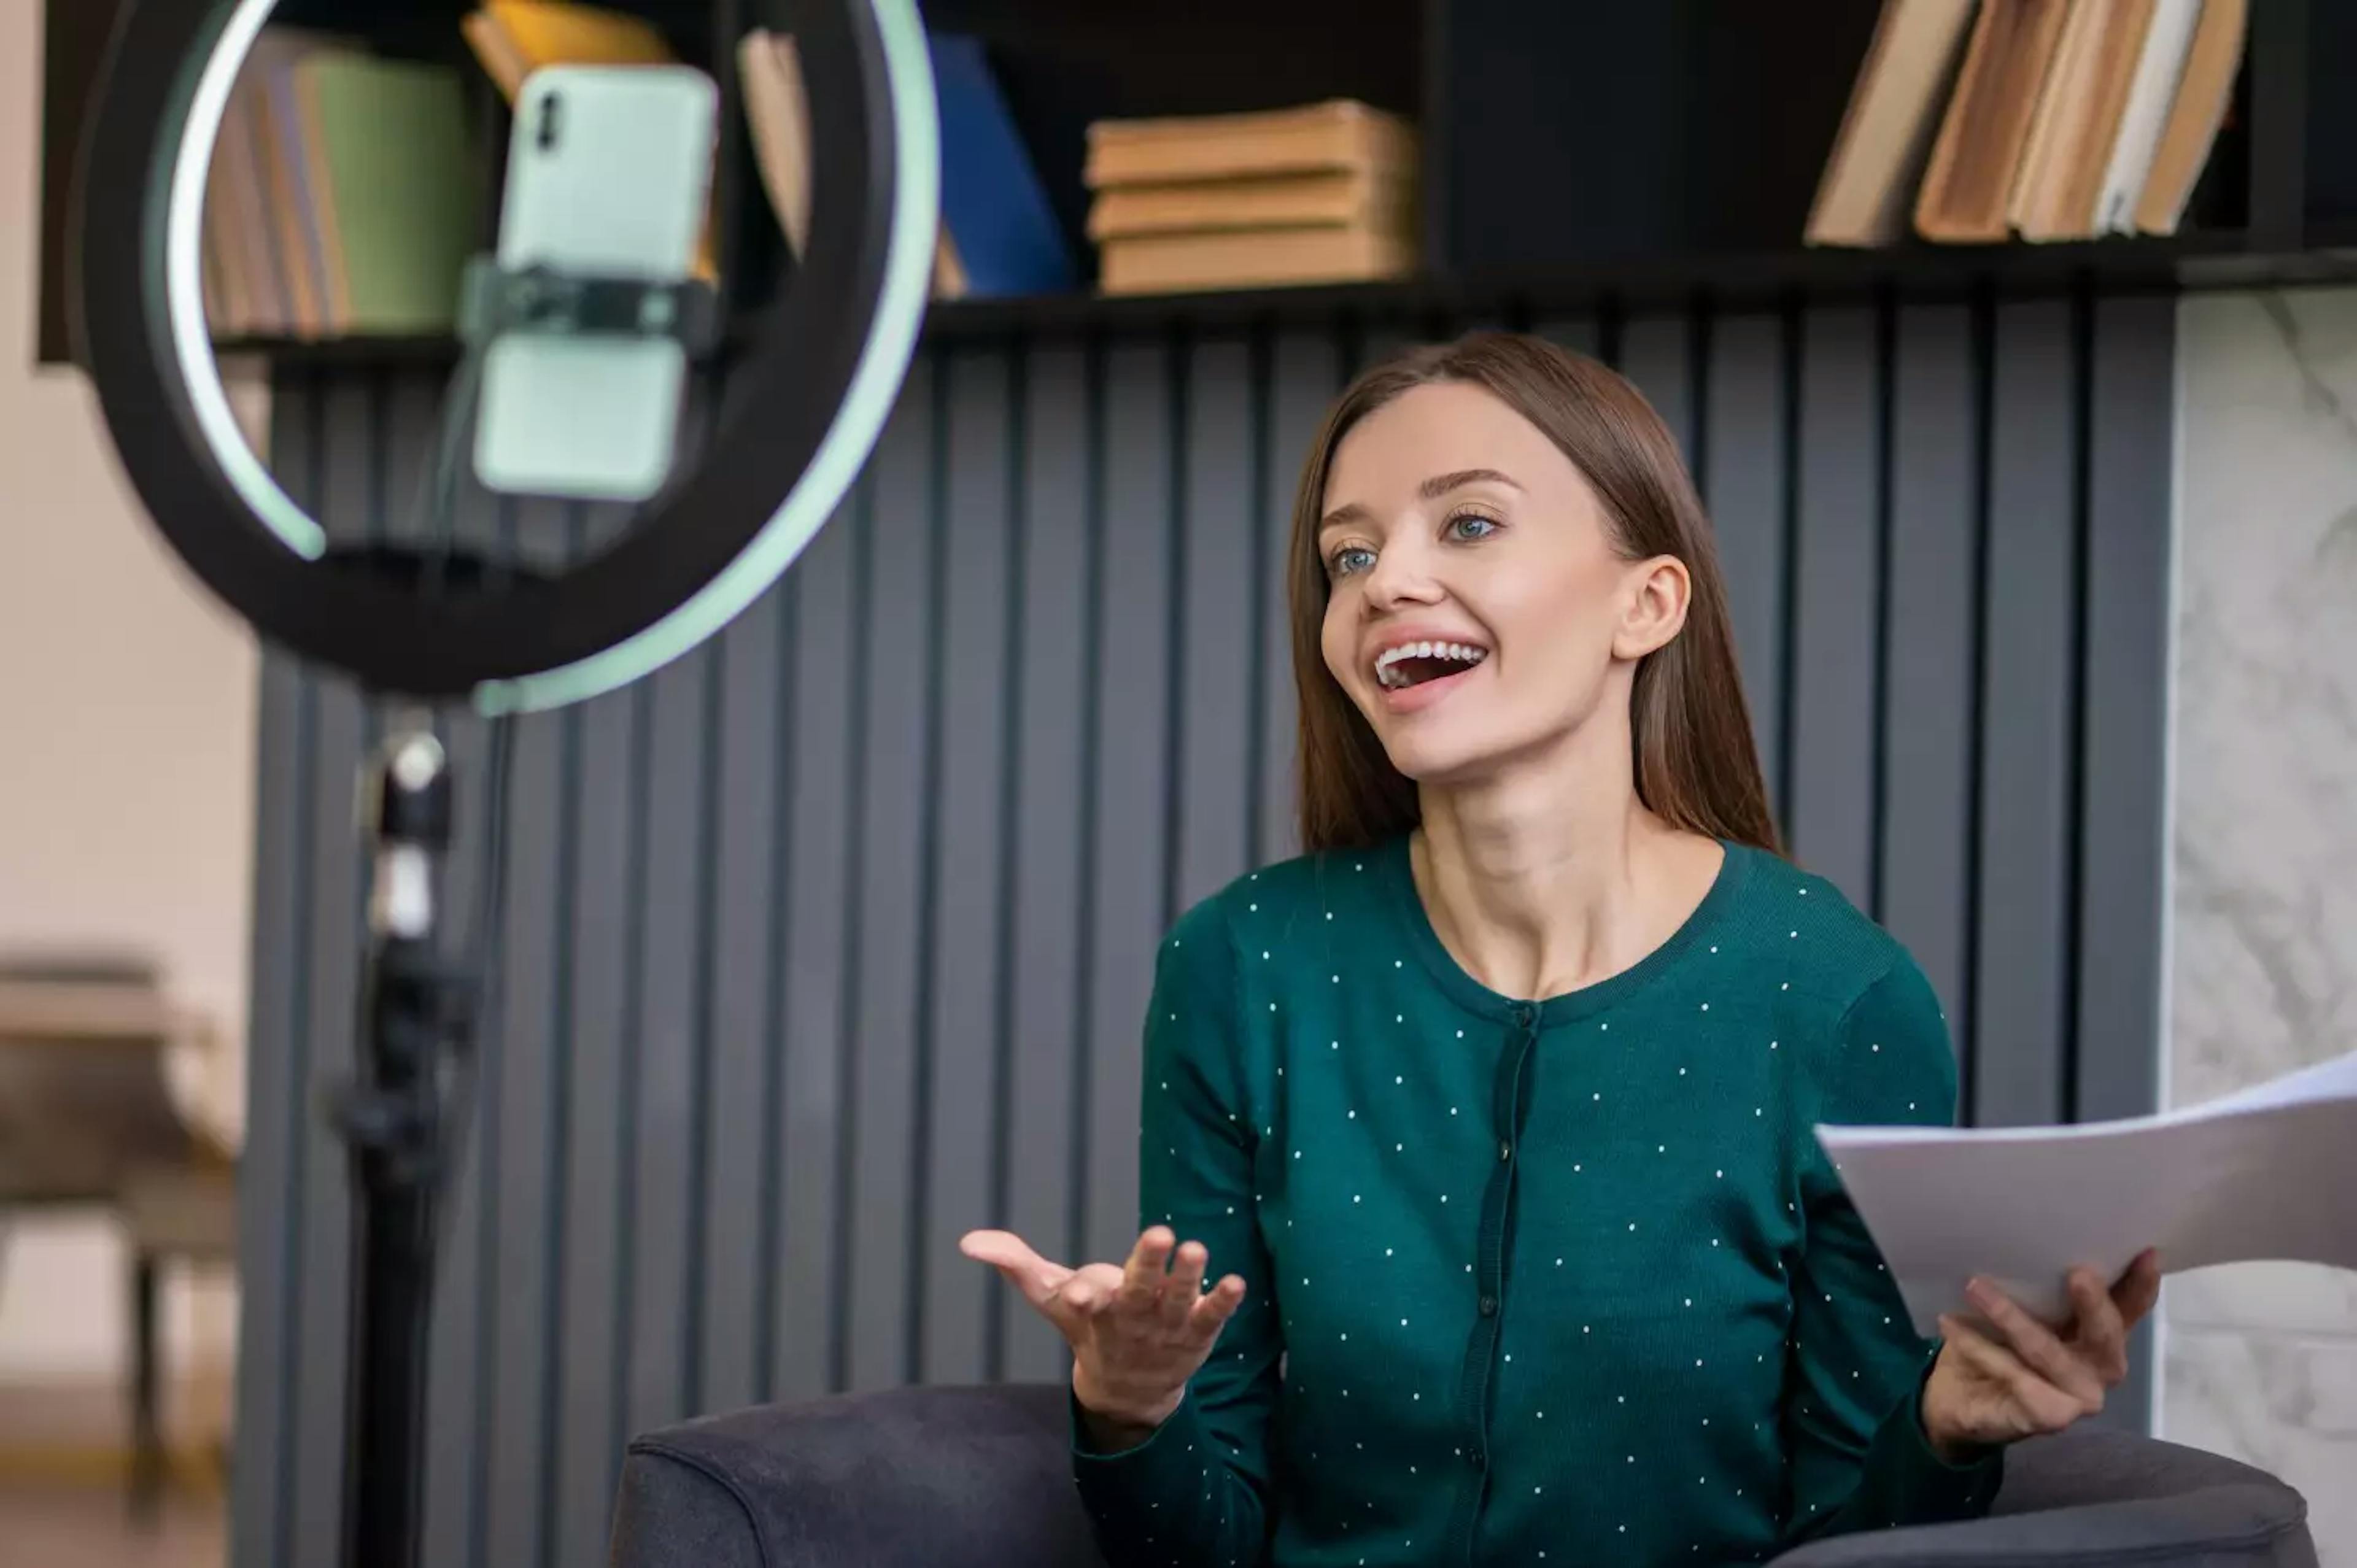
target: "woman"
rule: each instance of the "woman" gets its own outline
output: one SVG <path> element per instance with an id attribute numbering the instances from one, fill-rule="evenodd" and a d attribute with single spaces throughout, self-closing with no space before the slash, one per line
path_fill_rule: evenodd
<path id="1" fill-rule="evenodd" d="M 1072 1343 L 1074 1472 L 1108 1559 L 1123 1565 L 1755 1561 L 1814 1535 L 1970 1517 L 1988 1507 L 2007 1441 L 2072 1423 L 2125 1373 L 2124 1336 L 2158 1294 L 2149 1255 L 2112 1287 L 2081 1270 L 2072 1323 L 2051 1328 L 1976 1286 L 1977 1316 L 1923 1342 L 1811 1130 L 1817 1123 L 1950 1122 L 1956 1079 L 1942 1013 L 1914 961 L 1830 886 L 1778 856 L 1708 528 L 1672 438 L 1636 391 L 1608 370 L 1527 337 L 1484 333 L 1379 366 L 1344 392 L 1311 452 L 1297 504 L 1289 572 L 1300 715 L 1302 858 L 1251 875 L 1187 913 L 1161 949 L 1145 1044 L 1140 1239 L 1126 1264 L 1063 1268 L 1002 1231 L 972 1232 L 963 1250 L 1000 1268 Z"/>

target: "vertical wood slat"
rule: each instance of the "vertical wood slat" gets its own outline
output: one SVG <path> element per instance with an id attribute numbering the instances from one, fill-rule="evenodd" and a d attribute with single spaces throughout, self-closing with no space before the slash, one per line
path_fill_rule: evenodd
<path id="1" fill-rule="evenodd" d="M 443 1440 L 428 1445 L 422 1526 L 425 1557 L 436 1562 L 471 1563 L 480 1535 L 480 1499 L 487 1484 L 478 1466 L 478 1422 L 485 1412 L 480 1389 L 490 1351 L 479 1342 L 483 1309 L 480 1264 L 484 1251 L 483 1170 L 497 1146 L 482 1113 L 479 1086 L 475 1109 L 458 1128 L 457 1180 L 442 1203 L 443 1227 L 433 1304 L 427 1420 Z M 494 811 L 486 725 L 462 714 L 447 721 L 449 766 L 457 795 L 445 886 L 444 952 L 454 960 L 478 958 L 481 933 L 476 929 L 489 865 L 488 825 Z M 496 498 L 474 486 L 462 487 L 447 524 L 447 538 L 470 546 L 489 546 L 498 538 L 501 508 Z M 477 1084 L 496 1070 L 500 1023 L 494 997 L 478 996 Z M 428 377 L 417 392 L 439 399 L 439 383 Z M 426 532 L 441 538 L 446 521 L 431 520 Z"/>
<path id="2" fill-rule="evenodd" d="M 1103 1043 L 1134 1034 L 1151 983 L 1154 955 L 1164 924 L 1162 829 L 1166 811 L 1171 550 L 1168 475 L 1171 468 L 1168 348 L 1127 342 L 1110 349 L 1105 370 L 1104 477 L 1098 704 L 1095 716 L 1093 886 L 1090 897 L 1092 971 L 1085 1036 L 1092 1058 L 1083 1139 L 1086 1145 L 1084 1247 L 1089 1257 L 1125 1257 L 1138 1229 L 1136 1136 L 1142 1068 L 1135 1052 L 1108 1051 Z"/>
<path id="3" fill-rule="evenodd" d="M 999 1042 L 996 975 L 1002 964 L 1001 923 L 1006 917 L 1001 844 L 1012 670 L 1006 668 L 1008 624 L 1019 613 L 1007 548 L 1016 523 L 1008 507 L 1011 359 L 1003 349 L 954 351 L 936 373 L 947 376 L 944 499 L 940 562 L 947 579 L 938 650 L 940 758 L 932 797 L 937 867 L 931 906 L 929 1014 L 924 1025 L 932 1077 L 929 1123 L 917 1131 L 927 1159 L 926 1224 L 916 1236 L 923 1331 L 919 1379 L 934 1382 L 976 1382 L 984 1376 L 989 1296 L 1004 1283 L 957 1251 L 960 1235 L 990 1223 Z"/>
<path id="4" fill-rule="evenodd" d="M 2176 302 L 2161 296 L 2096 303 L 2088 388 L 2086 546 L 2083 584 L 2082 727 L 2077 817 L 2079 827 L 2078 907 L 2072 914 L 2077 953 L 2072 1114 L 2082 1121 L 2129 1116 L 2157 1108 L 2160 1093 L 2168 804 L 2154 768 L 2168 753 L 2169 696 L 2172 559 L 2169 468 L 2154 457 L 2171 449 L 2174 410 L 2166 390 L 2173 385 L 2171 345 Z M 2104 1420 L 2130 1431 L 2149 1430 L 2156 1399 L 2149 1320 L 2136 1334 L 2128 1378 L 2106 1402 Z"/>
<path id="5" fill-rule="evenodd" d="M 1964 306 L 1907 306 L 1897 317 L 1892 398 L 1888 604 L 1881 653 L 1885 672 L 1880 726 L 1884 786 L 1878 859 L 1879 918 L 1913 954 L 1942 1002 L 1958 1051 L 1972 1038 L 1969 984 L 1975 670 L 1979 641 L 1975 615 L 1978 528 L 1971 434 L 1978 419 L 1970 313 Z"/>
<path id="6" fill-rule="evenodd" d="M 776 1233 L 768 1238 L 767 1266 L 778 1283 L 771 1303 L 770 1398 L 801 1401 L 841 1387 L 841 1306 L 850 1289 L 840 1250 L 848 1238 L 840 1221 L 848 1199 L 838 1179 L 851 1134 L 846 1122 L 854 1086 L 845 1069 L 856 1033 L 845 1011 L 855 851 L 857 684 L 866 609 L 857 594 L 871 543 L 866 481 L 812 544 L 787 585 L 793 607 L 789 671 L 792 689 L 791 773 L 781 809 L 791 880 L 784 900 L 784 949 L 770 960 L 784 966 L 776 1050 L 784 1058 L 777 1121 L 769 1129 L 780 1167 Z"/>
<path id="7" fill-rule="evenodd" d="M 588 1562 L 604 1542 L 603 1509 L 617 1464 L 610 1435 L 623 1424 L 612 1372 L 626 1330 L 619 1316 L 622 1187 L 626 1173 L 620 1110 L 630 1099 L 625 1043 L 634 983 L 631 948 L 636 929 L 637 868 L 643 859 L 644 804 L 639 759 L 646 746 L 643 694 L 628 691 L 606 694 L 584 705 L 579 716 L 577 836 L 566 920 L 572 958 L 565 1010 L 572 1032 L 560 1046 L 570 1064 L 562 1112 L 566 1129 L 563 1212 L 555 1218 L 563 1262 L 554 1321 L 545 1326 L 560 1346 L 554 1420 L 553 1563 Z"/>
<path id="8" fill-rule="evenodd" d="M 1577 353 L 1593 357 L 1601 352 L 1601 338 L 1595 318 L 1585 315 L 1544 317 L 1534 324 L 1533 330 L 1536 336 Z"/>
<path id="9" fill-rule="evenodd" d="M 479 1255 L 474 1332 L 478 1337 L 469 1563 L 541 1562 L 554 1456 L 546 1448 L 544 1410 L 555 1362 L 549 1325 L 558 1196 L 551 1158 L 562 1142 L 565 1011 L 557 997 L 571 961 L 571 931 L 563 918 L 572 853 L 570 798 L 576 789 L 565 739 L 580 722 L 578 714 L 540 714 L 512 721 L 504 803 L 490 800 L 490 779 L 474 779 L 483 812 L 502 810 L 503 904 L 497 972 L 486 974 L 484 1076 L 496 1083 L 479 1116 L 487 1152 L 478 1187 Z M 560 564 L 568 544 L 568 510 L 552 499 L 489 504 L 496 532 L 528 559 Z M 469 723 L 466 755 L 483 757 L 483 726 Z"/>
<path id="10" fill-rule="evenodd" d="M 863 786 L 853 804 L 861 844 L 861 875 L 853 886 L 857 918 L 856 1090 L 848 1127 L 855 1187 L 837 1199 L 854 1206 L 849 1318 L 852 1390 L 897 1387 L 911 1378 L 908 1232 L 913 1199 L 909 1150 L 921 1130 L 914 1125 L 921 893 L 928 843 L 926 690 L 938 628 L 928 623 L 931 575 L 939 570 L 931 516 L 934 417 L 933 360 L 920 356 L 875 455 L 869 620 L 865 646 L 856 651 L 862 669 Z"/>
<path id="11" fill-rule="evenodd" d="M 1793 664 L 1788 675 L 1791 754 L 1785 769 L 1790 793 L 1784 811 L 1793 855 L 1809 869 L 1828 876 L 1857 906 L 1872 913 L 1877 806 L 1875 735 L 1881 556 L 1881 393 L 1875 312 L 1869 307 L 1844 306 L 1809 310 L 1802 324 L 1797 502 L 1791 522 L 1793 533 L 1789 642 Z"/>
<path id="12" fill-rule="evenodd" d="M 1262 703 L 1260 842 L 1252 847 L 1256 865 L 1289 857 L 1298 847 L 1295 787 L 1297 767 L 1297 700 L 1293 666 L 1292 628 L 1287 578 L 1294 509 L 1306 456 L 1343 380 L 1339 348 L 1330 334 L 1295 328 L 1279 333 L 1272 345 L 1268 411 L 1266 491 L 1259 503 L 1265 519 L 1261 570 L 1265 646 Z"/>
<path id="13" fill-rule="evenodd" d="M 495 1151 L 483 1187 L 484 1264 L 478 1281 L 481 1417 L 476 1434 L 484 1513 L 476 1527 L 479 1563 L 530 1563 L 537 1560 L 542 1469 L 551 1459 L 541 1449 L 542 1350 L 547 1340 L 548 1211 L 554 1201 L 547 1165 L 556 1058 L 551 1005 L 565 959 L 560 879 L 564 873 L 562 714 L 542 714 L 513 721 L 510 816 L 506 828 L 505 915 L 500 969 L 485 999 L 486 1075 L 497 1077 L 497 1092 L 484 1097 L 486 1128 L 496 1105 Z"/>
<path id="14" fill-rule="evenodd" d="M 1696 448 L 1695 399 L 1689 349 L 1695 321 L 1686 313 L 1651 313 L 1631 318 L 1622 329 L 1620 371 L 1641 392 L 1675 438 L 1691 466 Z"/>
<path id="15" fill-rule="evenodd" d="M 1708 499 L 1748 704 L 1772 806 L 1782 811 L 1783 711 L 1787 690 L 1784 659 L 1788 523 L 1785 504 L 1790 456 L 1784 443 L 1788 413 L 1782 321 L 1770 315 L 1742 315 L 1715 320 L 1709 347 L 1703 489 Z"/>
<path id="16" fill-rule="evenodd" d="M 1986 534 L 1986 601 L 1982 643 L 1979 783 L 1981 808 L 1975 1013 L 1977 1049 L 1974 1062 L 1974 1121 L 1991 1125 L 2046 1122 L 2061 1117 L 2067 1069 L 2072 757 L 2078 526 L 2074 501 L 2075 384 L 2071 306 L 2064 301 L 2026 301 L 1996 307 Z"/>
<path id="17" fill-rule="evenodd" d="M 1250 610 L 1257 571 L 1251 475 L 1249 345 L 1240 338 L 1225 338 L 1189 346 L 1184 513 L 1178 525 L 1185 581 L 1185 622 L 1178 628 L 1179 717 L 1176 766 L 1177 884 L 1171 901 L 1180 910 L 1209 896 L 1248 869 L 1251 778 L 1252 646 Z"/>
<path id="18" fill-rule="evenodd" d="M 764 1237 L 771 1079 L 776 1069 L 770 1002 L 773 964 L 782 947 L 771 883 L 776 873 L 781 689 L 788 667 L 780 654 L 787 596 L 768 593 L 724 631 L 717 644 L 716 778 L 707 781 L 707 799 L 713 801 L 710 936 L 705 952 L 710 1066 L 702 1114 L 707 1136 L 692 1198 L 705 1217 L 701 1259 L 692 1261 L 702 1281 L 699 1379 L 687 1393 L 692 1409 L 732 1408 L 756 1402 L 767 1376 L 759 1367 Z"/>
<path id="19" fill-rule="evenodd" d="M 703 740 L 712 648 L 708 644 L 656 671 L 642 683 L 648 699 L 647 784 L 637 948 L 625 961 L 637 964 L 637 1006 L 628 1022 L 631 1071 L 622 1087 L 630 1106 L 630 1131 L 621 1152 L 626 1171 L 621 1271 L 627 1284 L 628 1334 L 622 1337 L 623 1409 L 627 1428 L 639 1432 L 685 1414 L 688 1267 L 686 1224 L 694 1165 L 694 1057 L 702 1047 L 695 999 L 704 843 Z"/>
<path id="20" fill-rule="evenodd" d="M 1026 379 L 1023 544 L 1019 590 L 1023 617 L 1016 702 L 1018 712 L 1011 904 L 1012 1075 L 1004 1137 L 1011 1158 L 1008 1208 L 997 1220 L 1049 1256 L 1065 1257 L 1078 1053 L 1088 1040 L 1075 1008 L 1087 942 L 1082 926 L 1084 798 L 1090 784 L 1083 718 L 1092 651 L 1086 633 L 1092 559 L 1099 547 L 1090 516 L 1086 362 L 1082 349 L 1067 346 L 1031 354 Z M 1060 1334 L 1023 1303 L 1002 1305 L 1000 1351 L 1006 1379 L 1052 1381 L 1068 1374 L 1068 1355 Z"/>
<path id="21" fill-rule="evenodd" d="M 785 583 L 711 645 L 640 684 L 517 732 L 506 961 L 484 1022 L 486 1080 L 446 1232 L 431 1373 L 426 1540 L 435 1561 L 553 1564 L 597 1556 L 626 1436 L 689 1412 L 922 1380 L 1061 1380 L 1070 1363 L 1056 1335 L 954 1246 L 964 1229 L 1002 1223 L 1057 1257 L 1120 1257 L 1135 1235 L 1136 1029 L 1167 912 L 1292 846 L 1293 692 L 1282 561 L 1300 458 L 1352 355 L 1370 360 L 1415 334 L 1343 321 L 1244 336 L 968 348 L 920 357 L 877 460 Z M 2125 1113 L 2148 1102 L 2157 1015 L 2160 698 L 2148 677 L 2165 646 L 2169 312 L 2164 301 L 2098 306 L 2082 363 L 2070 305 L 2002 306 L 1988 384 L 1967 306 L 1615 318 L 1603 337 L 1693 456 L 1714 516 L 1754 716 L 1798 846 L 1909 942 L 1946 1003 L 1983 1120 Z M 350 796 L 360 748 L 383 715 L 274 653 L 264 674 L 236 1562 L 285 1568 L 332 1551 L 340 1474 L 347 1172 L 308 1093 L 350 1060 L 360 881 Z M 434 384 L 310 383 L 284 377 L 273 438 L 287 483 L 341 531 L 404 532 Z M 560 549 L 579 520 L 522 506 L 509 529 L 527 554 Z M 462 812 L 447 899 L 470 908 L 481 816 Z M 462 785 L 482 779 L 482 726 L 461 717 L 447 727 Z M 497 534 L 497 503 L 469 489 L 462 532 Z M 1594 349 L 1598 322 L 1564 317 L 1542 330 Z"/>

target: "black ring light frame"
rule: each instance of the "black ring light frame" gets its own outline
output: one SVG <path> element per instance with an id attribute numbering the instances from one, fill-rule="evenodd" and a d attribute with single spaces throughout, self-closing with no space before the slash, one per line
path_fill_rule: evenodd
<path id="1" fill-rule="evenodd" d="M 777 579 L 830 516 L 866 461 L 901 385 L 928 296 L 938 212 L 939 135 L 928 53 L 913 0 L 813 0 L 798 18 L 815 161 L 813 242 L 752 356 L 731 374 L 731 414 L 692 474 L 671 484 L 610 548 L 553 576 L 511 571 L 497 583 L 455 573 L 421 593 L 415 556 L 338 549 L 269 475 L 232 418 L 204 316 L 199 262 L 205 177 L 232 83 L 275 0 L 142 0 L 123 8 L 82 154 L 76 227 L 80 347 L 126 471 L 167 540 L 208 586 L 273 641 L 397 697 L 468 698 L 487 716 L 555 706 L 625 684 L 711 636 Z M 445 753 L 429 733 L 396 733 L 363 769 L 363 825 L 374 847 L 367 963 L 360 991 L 356 1075 L 335 1089 L 327 1115 L 350 1150 L 354 1202 L 341 1561 L 349 1568 L 413 1568 L 418 1563 L 427 1354 L 437 1211 L 470 1094 L 477 976 L 439 942 L 436 870 L 450 841 L 454 795 Z M 493 782 L 485 888 L 500 886 L 501 784 Z M 495 950 L 497 893 L 481 897 L 474 940 Z M 502 780 L 509 723 L 493 724 L 492 777 Z"/>
<path id="2" fill-rule="evenodd" d="M 160 530 L 204 583 L 273 640 L 391 694 L 468 699 L 490 714 L 553 706 L 625 684 L 708 638 L 776 580 L 833 512 L 868 455 L 903 379 L 925 306 L 938 208 L 938 126 L 923 35 L 911 0 L 834 0 L 797 8 L 814 146 L 813 235 L 806 257 L 729 388 L 735 408 L 692 473 L 675 478 L 608 549 L 554 575 L 512 573 L 497 590 L 455 582 L 428 598 L 376 558 L 334 548 L 247 447 L 231 416 L 203 317 L 199 262 L 204 178 L 231 87 L 274 0 L 145 0 L 124 8 L 92 115 L 78 195 L 78 310 L 81 348 L 126 471 Z"/>

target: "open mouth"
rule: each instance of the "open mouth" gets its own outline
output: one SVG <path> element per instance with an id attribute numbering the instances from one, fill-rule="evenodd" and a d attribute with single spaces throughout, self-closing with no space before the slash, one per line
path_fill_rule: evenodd
<path id="1" fill-rule="evenodd" d="M 1489 650 L 1477 645 L 1443 641 L 1423 641 L 1401 644 L 1384 650 L 1374 660 L 1374 671 L 1379 685 L 1387 690 L 1402 690 L 1465 671 L 1487 658 Z"/>

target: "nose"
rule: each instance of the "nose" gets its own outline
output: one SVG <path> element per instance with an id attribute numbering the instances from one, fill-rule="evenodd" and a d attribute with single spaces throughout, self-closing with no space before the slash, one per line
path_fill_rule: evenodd
<path id="1" fill-rule="evenodd" d="M 1367 574 L 1363 597 L 1370 608 L 1381 610 L 1435 602 L 1445 596 L 1432 570 L 1434 564 L 1426 551 L 1411 538 L 1399 538 L 1386 544 Z"/>

